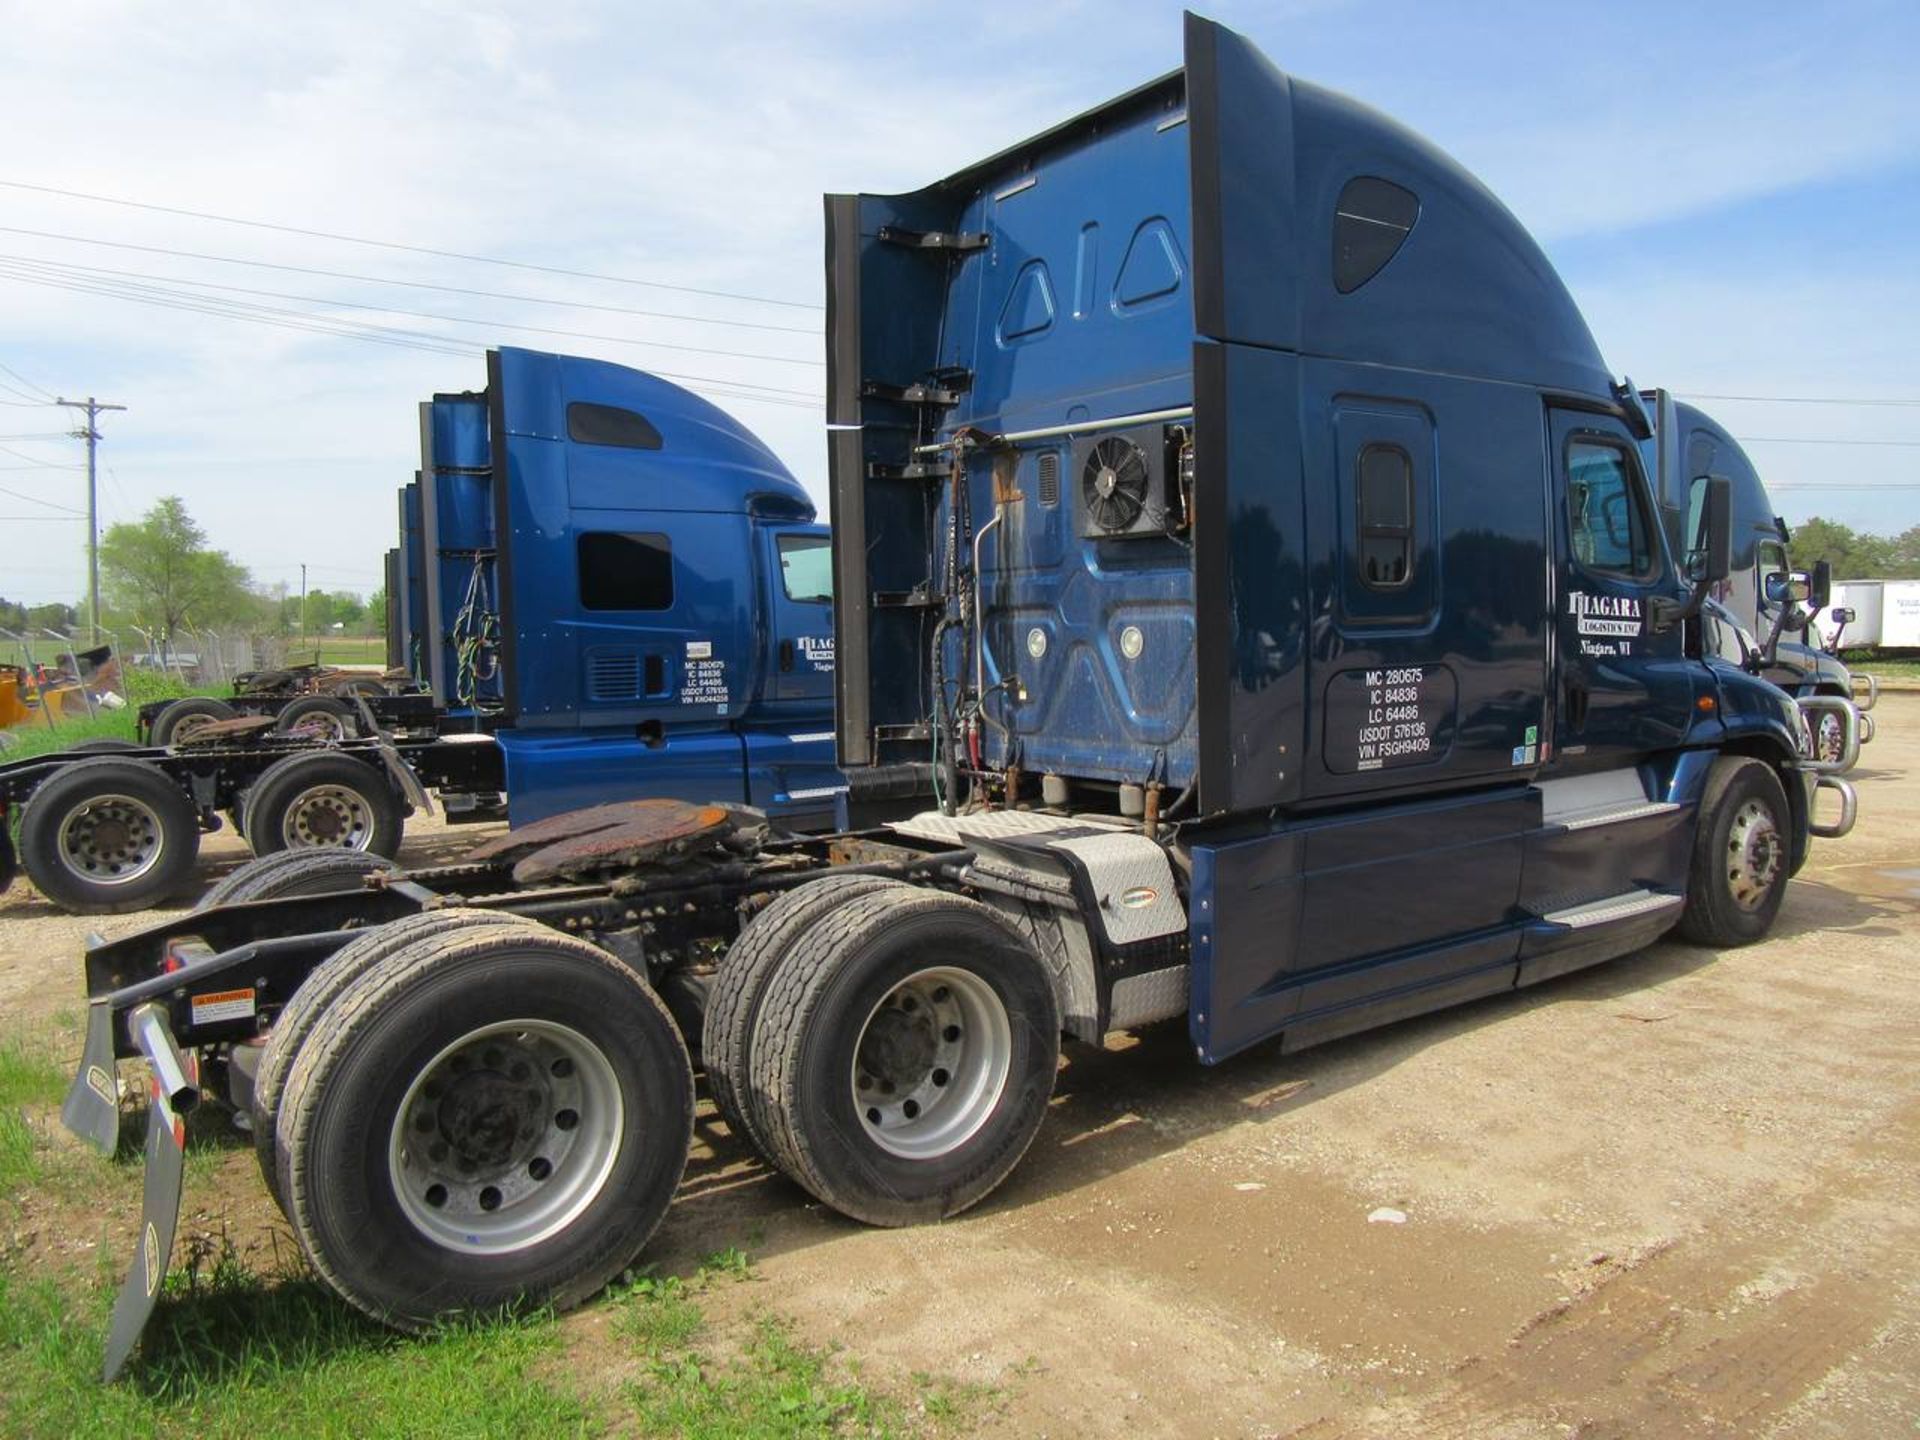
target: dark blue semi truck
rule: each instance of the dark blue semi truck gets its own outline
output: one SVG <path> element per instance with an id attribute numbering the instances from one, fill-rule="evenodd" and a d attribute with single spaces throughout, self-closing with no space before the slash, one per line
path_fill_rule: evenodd
<path id="1" fill-rule="evenodd" d="M 602 801 L 657 796 L 750 803 L 784 819 L 832 816 L 836 791 L 830 728 L 833 649 L 828 536 L 803 488 L 758 437 L 709 402 L 657 376 L 605 362 L 505 348 L 491 353 L 485 392 L 438 395 L 421 406 L 422 470 L 400 494 L 402 545 L 389 565 L 405 605 L 389 643 L 455 725 L 468 718 L 498 744 L 507 817 L 516 825 Z"/>
<path id="2" fill-rule="evenodd" d="M 1777 512 L 1751 459 L 1722 425 L 1696 407 L 1680 402 L 1673 407 L 1683 464 L 1673 473 L 1674 490 L 1660 498 L 1670 545 L 1677 547 L 1697 543 L 1705 478 L 1718 472 L 1730 479 L 1732 499 L 1731 573 L 1715 590 L 1712 614 L 1721 634 L 1709 637 L 1725 654 L 1777 684 L 1796 699 L 1809 699 L 1816 754 L 1823 760 L 1852 764 L 1857 752 L 1845 749 L 1845 727 L 1838 709 L 1823 704 L 1825 698 L 1847 699 L 1859 709 L 1859 744 L 1873 739 L 1872 709 L 1879 689 L 1873 676 L 1855 673 L 1822 646 L 1813 622 L 1830 600 L 1831 577 L 1824 564 L 1797 571 L 1790 561 L 1791 532 Z M 1852 802 L 1844 787 L 1837 787 L 1844 803 Z"/>
<path id="3" fill-rule="evenodd" d="M 81 756 L 66 752 L 0 766 L 0 883 L 12 874 L 11 812 L 18 812 L 19 861 L 44 895 L 71 910 L 96 913 L 146 908 L 191 883 L 201 833 L 230 821 L 258 854 L 340 848 L 372 859 L 397 853 L 406 814 L 438 798 L 450 819 L 527 823 L 594 803 L 659 796 L 754 805 L 785 827 L 829 827 L 844 787 L 833 765 L 831 571 L 827 533 L 804 489 L 761 441 L 715 405 L 656 376 L 610 363 L 514 349 L 491 352 L 485 390 L 437 396 L 421 405 L 421 471 L 400 495 L 401 546 L 389 559 L 390 594 L 399 599 L 389 650 L 417 681 L 409 694 L 178 700 L 143 718 L 159 743 Z"/>
<path id="4" fill-rule="evenodd" d="M 152 1303 L 179 1203 L 178 1111 L 209 1092 L 248 1113 L 266 1178 L 318 1273 L 350 1303 L 404 1328 L 525 1296 L 576 1304 L 631 1260 L 669 1205 L 688 1149 L 696 1062 L 727 1126 L 820 1202 L 875 1225 L 939 1220 L 980 1201 L 1014 1168 L 1045 1116 L 1062 1040 L 1175 1021 L 1208 1065 L 1256 1044 L 1294 1048 L 1453 1003 L 1506 993 L 1679 934 L 1718 947 L 1764 937 L 1809 846 L 1821 766 L 1794 700 L 1704 645 L 1700 606 L 1731 570 L 1730 481 L 1710 473 L 1699 549 L 1677 554 L 1660 519 L 1677 427 L 1611 376 L 1561 282 L 1514 217 L 1443 153 L 1368 108 L 1279 72 L 1242 37 L 1190 16 L 1182 69 L 917 193 L 826 201 L 838 753 L 856 826 L 822 837 L 781 837 L 749 808 L 645 802 L 552 817 L 449 865 L 317 895 L 217 907 L 87 952 L 90 1031 L 67 1123 L 111 1144 L 115 1059 L 142 1056 L 159 1079 L 150 1125 L 147 1237 L 116 1314 L 107 1368 L 122 1363 Z M 907 802 L 909 814 L 860 828 L 868 805 Z"/>

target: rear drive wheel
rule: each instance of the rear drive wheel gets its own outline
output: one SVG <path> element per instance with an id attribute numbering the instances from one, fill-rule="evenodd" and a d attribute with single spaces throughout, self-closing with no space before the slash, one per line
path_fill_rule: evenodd
<path id="1" fill-rule="evenodd" d="M 238 712 L 230 705 L 213 697 L 187 697 L 168 704 L 155 718 L 151 733 L 152 744 L 162 747 L 181 742 L 198 730 L 216 721 L 235 718 Z"/>
<path id="2" fill-rule="evenodd" d="M 846 900 L 901 882 L 878 876 L 828 876 L 781 894 L 749 921 L 722 960 L 709 998 L 703 1024 L 702 1058 L 710 1094 L 730 1129 L 764 1156 L 771 1154 L 766 1140 L 754 1132 L 752 1108 L 746 1101 L 751 1089 L 751 1046 L 753 1030 L 766 989 L 781 959 L 794 942 L 819 917 Z"/>
<path id="3" fill-rule="evenodd" d="M 1683 937 L 1698 944 L 1720 948 L 1738 947 L 1762 938 L 1770 928 L 1783 901 L 1789 870 L 1791 822 L 1784 789 L 1775 770 L 1757 758 L 1725 755 L 1713 762 L 1701 800 L 1685 906 L 1677 928 Z"/>
<path id="4" fill-rule="evenodd" d="M 30 878 L 47 898 L 75 913 L 119 913 L 141 909 L 177 892 L 188 881 L 197 855 L 200 833 L 194 808 L 185 793 L 163 771 L 138 761 L 100 758 L 79 761 L 39 787 L 27 803 L 20 826 L 20 856 Z"/>
<path id="5" fill-rule="evenodd" d="M 456 1312 L 488 1312 L 524 1300 L 566 1309 L 592 1294 L 628 1263 L 657 1227 L 682 1173 L 691 1136 L 693 1091 L 687 1052 L 665 1009 L 639 976 L 604 951 L 548 930 L 517 926 L 482 926 L 408 944 L 366 971 L 322 1010 L 294 1058 L 279 1105 L 277 1169 L 292 1226 L 314 1268 L 349 1302 L 389 1324 L 411 1329 Z"/>
<path id="6" fill-rule="evenodd" d="M 400 807 L 384 774 L 351 754 L 316 749 L 287 756 L 271 765 L 247 792 L 243 805 L 248 840 L 257 856 L 287 849 L 330 847 L 393 856 L 400 846 L 403 825 Z"/>
<path id="7" fill-rule="evenodd" d="M 297 735 L 317 739 L 338 740 L 358 735 L 359 728 L 356 711 L 349 703 L 331 695 L 311 695 L 294 699 L 279 712 L 273 727 L 275 733 Z"/>
<path id="8" fill-rule="evenodd" d="M 1038 1131 L 1053 1085 L 1059 1045 L 1059 1013 L 1050 978 L 1026 941 L 987 906 L 942 893 L 896 886 L 846 901 L 815 921 L 785 953 L 762 1002 L 752 1046 L 752 1100 L 776 1165 L 822 1201 L 867 1223 L 894 1226 L 946 1218 L 978 1202 L 1010 1174 Z"/>
<path id="9" fill-rule="evenodd" d="M 118 754 L 137 751 L 143 748 L 135 742 L 117 738 L 105 737 L 78 743 L 65 749 L 62 753 L 69 755 L 85 755 Z"/>
<path id="10" fill-rule="evenodd" d="M 425 939 L 441 937 L 480 926 L 540 927 L 508 915 L 484 910 L 454 909 L 427 912 L 382 925 L 358 935 L 312 972 L 275 1019 L 255 1074 L 250 1117 L 256 1157 L 269 1191 L 285 1210 L 279 1173 L 276 1128 L 286 1081 L 301 1047 L 321 1017 L 350 985 L 390 956 Z M 344 858 L 353 852 L 320 852 L 309 854 L 288 855 L 306 861 Z"/>
<path id="11" fill-rule="evenodd" d="M 213 885 L 194 908 L 200 912 L 224 904 L 348 892 L 361 889 L 367 874 L 390 873 L 398 868 L 392 860 L 368 852 L 337 849 L 286 850 L 250 860 Z"/>

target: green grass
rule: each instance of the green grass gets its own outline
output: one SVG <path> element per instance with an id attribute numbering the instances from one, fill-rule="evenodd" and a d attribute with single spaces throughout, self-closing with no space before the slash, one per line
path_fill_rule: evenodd
<path id="1" fill-rule="evenodd" d="M 53 726 L 48 726 L 43 712 L 35 711 L 30 718 L 4 732 L 5 738 L 0 741 L 0 762 L 60 751 L 86 740 L 109 738 L 136 741 L 136 713 L 142 704 L 194 694 L 219 695 L 227 693 L 225 687 L 213 686 L 189 687 L 174 677 L 136 670 L 127 672 L 128 704 L 124 709 L 101 709 L 95 714 L 58 718 Z"/>
<path id="2" fill-rule="evenodd" d="M 66 1291 L 50 1279 L 29 1280 L 0 1270 L 0 1402 L 10 1435 L 75 1440 L 92 1436 L 217 1437 L 460 1437 L 588 1434 L 600 1428 L 582 1401 L 540 1373 L 562 1344 L 558 1328 L 547 1316 L 450 1326 L 426 1337 L 402 1337 L 351 1311 L 309 1280 L 262 1280 L 229 1261 L 195 1281 L 195 1293 L 181 1295 L 175 1281 L 125 1379 L 109 1387 L 99 1381 L 108 1292 L 94 1292 L 83 1315 L 75 1315 Z"/>
<path id="3" fill-rule="evenodd" d="M 0 1033 L 0 1435 L 28 1440 L 137 1436 L 199 1440 L 355 1437 L 683 1435 L 696 1439 L 924 1436 L 963 1428 L 982 1392 L 917 1374 L 901 1395 L 866 1384 L 851 1359 L 805 1344 L 781 1318 L 733 1304 L 716 1320 L 707 1303 L 754 1281 L 752 1260 L 739 1245 L 714 1251 L 687 1277 L 640 1272 L 592 1303 L 611 1317 L 600 1341 L 543 1313 L 463 1322 L 418 1337 L 398 1334 L 357 1313 L 315 1280 L 295 1258 L 250 1269 L 223 1235 L 210 1242 L 191 1225 L 178 1237 L 158 1308 L 126 1373 L 111 1387 L 99 1381 L 108 1317 L 133 1241 L 100 1217 L 136 1207 L 144 1174 L 134 1147 L 116 1164 L 53 1137 L 68 1072 L 53 1053 L 70 1020 L 47 1031 Z M 235 1167 L 216 1114 L 197 1110 L 190 1124 L 186 1213 L 218 1213 L 221 1185 L 254 1182 L 251 1165 Z M 100 1240 L 83 1265 L 49 1237 Z M 41 1236 L 40 1248 L 8 1254 L 8 1241 L 24 1228 Z"/>
<path id="4" fill-rule="evenodd" d="M 37 1181 L 42 1173 L 37 1142 L 25 1114 L 26 1107 L 56 1104 L 66 1091 L 65 1075 L 56 1063 L 18 1037 L 0 1038 L 0 1196 L 20 1185 Z"/>
<path id="5" fill-rule="evenodd" d="M 907 1414 L 899 1404 L 874 1394 L 854 1376 L 839 1379 L 830 1374 L 827 1353 L 796 1342 L 784 1322 L 763 1315 L 738 1355 L 718 1360 L 690 1349 L 654 1357 L 644 1378 L 632 1384 L 628 1392 L 643 1433 L 680 1436 L 696 1440 L 811 1440 L 817 1437 L 904 1435 L 911 1432 Z"/>

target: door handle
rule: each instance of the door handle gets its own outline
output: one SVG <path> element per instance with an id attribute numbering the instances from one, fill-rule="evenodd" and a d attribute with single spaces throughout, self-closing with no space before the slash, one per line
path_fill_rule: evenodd
<path id="1" fill-rule="evenodd" d="M 1585 685 L 1575 682 L 1567 686 L 1567 722 L 1570 732 L 1578 732 L 1584 729 L 1588 711 L 1589 691 Z"/>
<path id="2" fill-rule="evenodd" d="M 795 648 L 792 640 L 781 640 L 778 647 L 778 659 L 779 667 L 782 672 L 790 672 L 794 669 L 795 657 Z"/>

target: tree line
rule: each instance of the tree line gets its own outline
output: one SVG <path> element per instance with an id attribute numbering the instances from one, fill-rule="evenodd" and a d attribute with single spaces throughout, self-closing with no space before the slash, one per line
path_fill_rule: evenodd
<path id="1" fill-rule="evenodd" d="M 183 631 L 232 629 L 253 635 L 326 635 L 337 622 L 350 634 L 375 633 L 385 625 L 384 589 L 365 599 L 350 592 L 310 589 L 304 599 L 281 584 L 262 586 L 226 552 L 209 546 L 205 532 L 176 495 L 159 499 L 139 520 L 113 524 L 101 536 L 99 559 L 103 626 L 109 630 L 139 632 L 157 646 L 170 646 Z M 87 619 L 75 605 L 55 603 L 30 607 L 0 599 L 0 628 L 70 630 Z"/>
<path id="2" fill-rule="evenodd" d="M 1815 517 L 1791 528 L 1791 553 L 1794 566 L 1805 569 L 1823 559 L 1832 565 L 1834 579 L 1920 579 L 1920 525 L 1913 525 L 1896 535 L 1887 536 L 1858 531 L 1836 521 Z"/>

